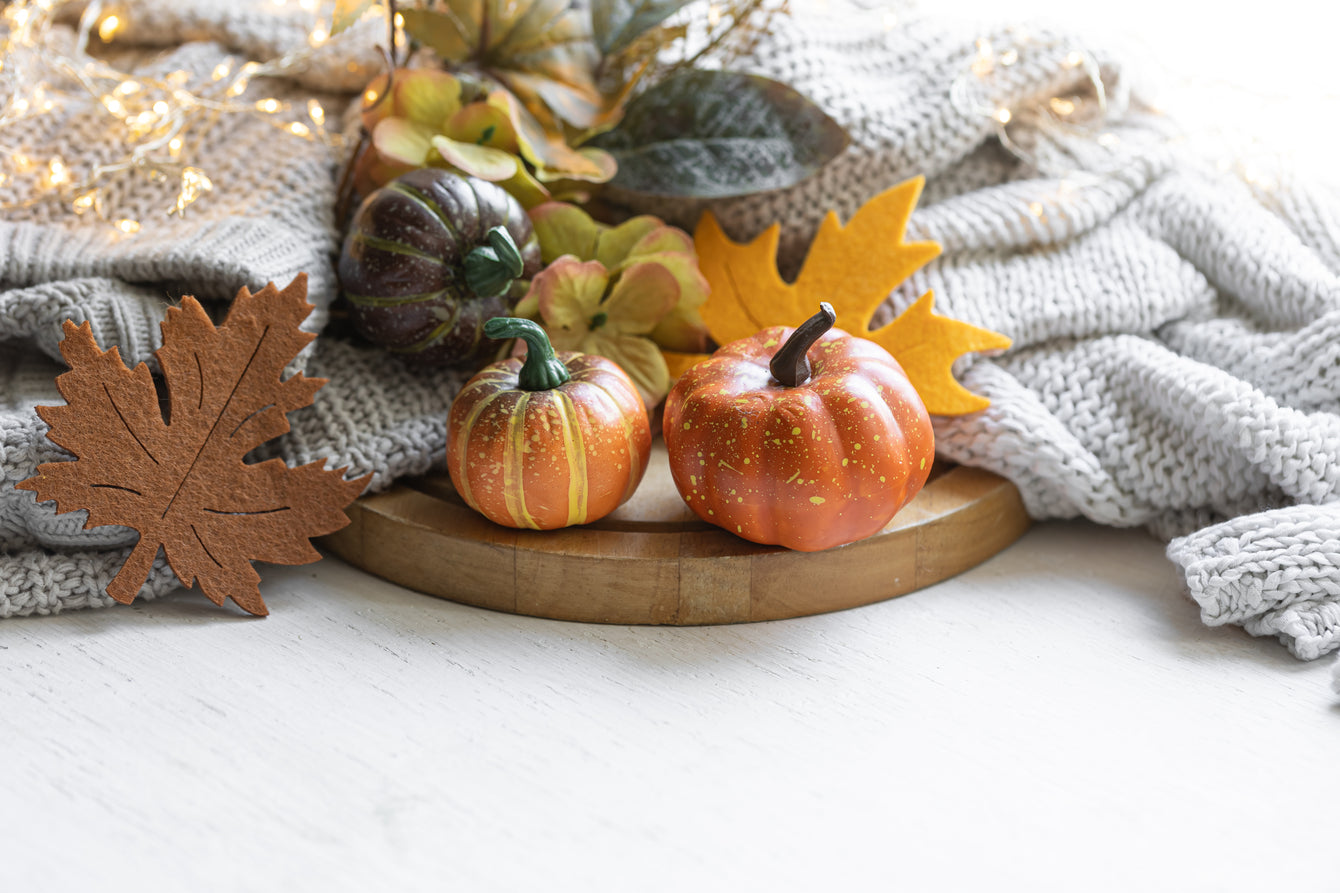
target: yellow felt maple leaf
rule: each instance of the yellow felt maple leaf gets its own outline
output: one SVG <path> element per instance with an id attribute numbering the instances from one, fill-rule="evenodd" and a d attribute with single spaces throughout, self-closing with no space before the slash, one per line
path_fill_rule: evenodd
<path id="1" fill-rule="evenodd" d="M 986 408 L 990 401 L 965 389 L 952 377 L 954 359 L 967 352 L 1008 349 L 1012 341 L 1003 335 L 933 313 L 933 294 L 929 291 L 895 320 L 876 330 L 869 329 L 875 311 L 906 278 L 941 252 L 936 242 L 904 242 L 905 230 L 925 181 L 917 177 L 878 194 L 860 208 L 845 227 L 831 210 L 822 222 L 795 283 L 785 283 L 775 265 L 781 225 L 776 223 L 748 244 L 739 244 L 727 237 L 711 213 L 705 213 L 694 234 L 700 269 L 712 290 L 700 313 L 714 341 L 723 345 L 774 325 L 794 326 L 812 315 L 822 300 L 833 305 L 838 325 L 852 334 L 877 342 L 900 362 L 931 415 L 961 415 Z M 687 356 L 670 366 L 673 374 L 691 361 Z"/>

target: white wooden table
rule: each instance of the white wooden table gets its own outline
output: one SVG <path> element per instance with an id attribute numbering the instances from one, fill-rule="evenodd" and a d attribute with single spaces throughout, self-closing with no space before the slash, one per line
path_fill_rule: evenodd
<path id="1" fill-rule="evenodd" d="M 1160 544 L 1139 533 L 1060 523 L 1041 525 L 989 563 L 933 589 L 854 611 L 783 622 L 715 628 L 634 628 L 578 625 L 491 613 L 408 592 L 329 559 L 311 567 L 269 570 L 263 588 L 272 616 L 254 620 L 185 592 L 156 603 L 0 622 L 0 737 L 9 762 L 0 785 L 0 891 L 273 889 L 280 890 L 941 890 L 1323 889 L 1334 879 L 1340 791 L 1334 760 L 1340 733 L 1340 699 L 1328 689 L 1330 660 L 1301 664 L 1273 641 L 1202 626 Z"/>

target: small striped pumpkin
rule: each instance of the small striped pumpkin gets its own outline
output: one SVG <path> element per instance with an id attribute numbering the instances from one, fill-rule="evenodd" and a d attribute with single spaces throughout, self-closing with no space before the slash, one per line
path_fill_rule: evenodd
<path id="1" fill-rule="evenodd" d="M 634 384 L 617 364 L 600 356 L 571 352 L 555 353 L 542 328 L 527 319 L 494 318 L 483 329 L 490 338 L 523 338 L 528 346 L 525 363 L 514 357 L 489 365 L 464 385 L 449 413 L 447 459 L 453 485 L 467 504 L 498 524 L 516 528 L 553 529 L 592 522 L 608 514 L 631 497 L 643 477 L 650 455 L 651 437 L 647 413 Z"/>
<path id="2" fill-rule="evenodd" d="M 492 350 L 481 332 L 485 320 L 509 314 L 519 295 L 509 288 L 512 279 L 531 279 L 542 267 L 540 247 L 529 219 L 515 198 L 493 183 L 443 170 L 426 168 L 403 175 L 367 197 L 354 216 L 342 248 L 338 271 L 353 323 L 364 337 L 420 366 L 471 366 L 487 358 Z M 505 234 L 514 263 L 509 276 L 482 274 L 471 261 L 483 261 L 483 272 L 501 272 L 497 239 Z"/>

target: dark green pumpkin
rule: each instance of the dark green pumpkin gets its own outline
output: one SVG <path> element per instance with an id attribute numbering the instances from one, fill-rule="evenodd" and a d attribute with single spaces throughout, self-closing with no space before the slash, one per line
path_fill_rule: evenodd
<path id="1" fill-rule="evenodd" d="M 421 366 L 475 365 L 496 350 L 496 345 L 481 334 L 486 320 L 509 314 L 519 297 L 520 288 L 508 286 L 512 279 L 530 279 L 542 269 L 540 247 L 529 219 L 515 198 L 493 183 L 427 167 L 405 174 L 369 195 L 356 212 L 342 250 L 338 270 L 353 322 L 363 336 Z"/>

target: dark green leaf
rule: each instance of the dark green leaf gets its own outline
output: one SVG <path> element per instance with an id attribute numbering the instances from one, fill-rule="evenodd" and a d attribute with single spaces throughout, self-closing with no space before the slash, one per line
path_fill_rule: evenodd
<path id="1" fill-rule="evenodd" d="M 607 56 L 623 50 L 640 36 L 692 1 L 690 0 L 591 0 L 593 30 L 597 46 Z"/>
<path id="2" fill-rule="evenodd" d="M 695 198 L 724 198 L 789 187 L 804 180 L 845 149 L 850 140 L 840 126 L 814 104 L 787 85 L 759 76 L 718 71 L 691 71 L 663 81 L 632 101 L 620 125 L 588 143 L 610 152 L 618 162 L 618 172 L 611 185 L 638 193 Z"/>

